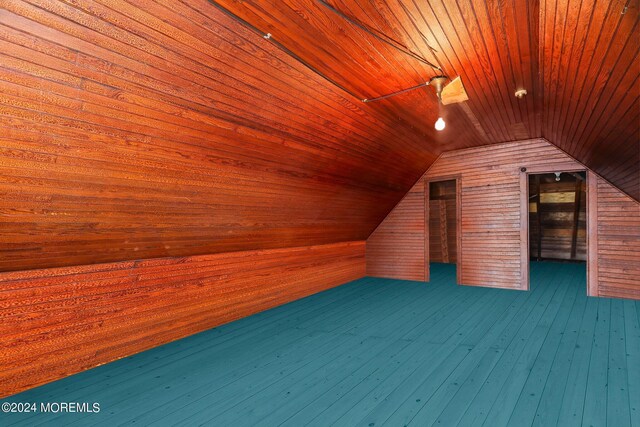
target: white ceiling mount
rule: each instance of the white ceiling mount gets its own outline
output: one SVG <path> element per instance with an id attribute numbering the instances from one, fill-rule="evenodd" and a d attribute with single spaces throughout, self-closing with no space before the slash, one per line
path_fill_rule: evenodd
<path id="1" fill-rule="evenodd" d="M 526 89 L 518 89 L 520 90 L 516 90 L 515 95 L 516 98 L 521 99 L 525 96 L 526 96 L 528 92 L 527 91 Z"/>

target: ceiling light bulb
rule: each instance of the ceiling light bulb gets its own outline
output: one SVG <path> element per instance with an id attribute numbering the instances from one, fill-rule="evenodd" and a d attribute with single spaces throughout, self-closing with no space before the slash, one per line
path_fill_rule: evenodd
<path id="1" fill-rule="evenodd" d="M 445 127 L 445 122 L 442 117 L 439 117 L 435 123 L 435 129 L 438 131 L 442 131 Z"/>

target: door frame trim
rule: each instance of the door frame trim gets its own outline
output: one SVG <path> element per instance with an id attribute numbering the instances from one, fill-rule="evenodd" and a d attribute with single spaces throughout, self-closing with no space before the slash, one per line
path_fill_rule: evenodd
<path id="1" fill-rule="evenodd" d="M 560 172 L 585 172 L 586 176 L 586 236 L 587 242 L 586 249 L 587 287 L 586 291 L 588 296 L 597 296 L 597 262 L 592 259 L 592 254 L 597 254 L 597 192 L 594 188 L 596 184 L 596 177 L 591 171 L 584 167 L 568 168 L 561 168 Z M 529 212 L 529 175 L 558 173 L 559 169 L 553 169 L 548 166 L 538 166 L 536 167 L 527 167 L 525 171 L 520 174 L 520 215 L 521 267 L 521 290 L 530 290 L 530 271 Z M 596 230 L 596 234 L 592 235 L 592 230 Z"/>

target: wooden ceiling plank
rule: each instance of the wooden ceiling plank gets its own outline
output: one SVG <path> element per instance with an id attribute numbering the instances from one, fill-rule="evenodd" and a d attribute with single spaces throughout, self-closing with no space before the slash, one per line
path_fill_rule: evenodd
<path id="1" fill-rule="evenodd" d="M 586 2 L 585 7 L 580 9 L 579 14 L 570 16 L 576 23 L 576 33 L 573 42 L 570 57 L 571 61 L 566 63 L 567 69 L 562 91 L 560 95 L 562 99 L 560 104 L 561 108 L 557 115 L 558 117 L 557 124 L 553 125 L 551 130 L 545 128 L 545 133 L 550 139 L 559 141 L 562 140 L 565 129 L 568 113 L 577 95 L 575 91 L 578 80 L 582 62 L 585 57 L 585 51 L 588 35 L 592 34 L 591 27 L 598 24 L 593 21 L 594 16 L 598 16 L 594 12 L 595 2 Z M 553 96 L 550 91 L 547 97 L 557 96 L 554 92 Z M 550 83 L 544 87 L 546 92 L 550 84 Z"/>
<path id="2" fill-rule="evenodd" d="M 553 71 L 558 69 L 553 66 L 556 55 L 555 51 L 557 48 L 557 35 L 555 29 L 557 10 L 557 0 L 545 0 L 545 31 L 541 36 L 543 40 L 542 59 L 544 66 L 543 83 L 544 91 L 543 116 L 548 117 L 550 110 L 550 104 L 554 103 L 553 89 L 557 84 L 557 76 Z M 543 130 L 543 135 L 550 135 L 548 123 L 545 121 L 542 126 Z"/>
<path id="3" fill-rule="evenodd" d="M 426 37 L 428 36 L 423 33 L 417 25 L 413 16 L 408 14 L 408 10 L 402 1 L 392 0 L 384 3 L 386 6 L 384 9 L 383 18 L 389 22 L 396 21 L 397 25 L 393 27 L 403 40 L 409 40 L 413 49 L 421 54 L 425 59 L 442 69 L 442 65 L 432 49 L 434 48 Z M 429 67 L 427 77 L 431 77 L 443 73 L 435 68 Z"/>
<path id="4" fill-rule="evenodd" d="M 475 9 L 476 19 L 482 22 L 482 12 L 486 13 L 486 20 L 490 23 L 487 30 L 494 42 L 487 42 L 485 37 L 485 46 L 488 57 L 500 59 L 492 63 L 496 81 L 496 86 L 507 110 L 511 112 L 509 116 L 509 126 L 523 121 L 523 115 L 516 98 L 511 95 L 516 83 L 516 73 L 512 56 L 518 53 L 517 41 L 516 26 L 509 19 L 509 13 L 505 9 L 509 3 L 494 3 L 491 8 L 485 1 L 484 5 L 480 4 Z M 517 28 L 518 31 L 528 33 L 528 27 Z"/>
<path id="5" fill-rule="evenodd" d="M 411 108 L 404 107 L 408 97 L 398 97 L 394 100 L 385 100 L 385 104 L 400 104 L 396 110 L 401 112 L 412 123 L 426 123 L 425 118 L 437 114 L 433 111 L 439 109 L 435 96 L 433 96 L 433 91 L 429 88 L 425 88 L 416 93 L 416 95 L 422 93 L 424 98 L 424 102 L 411 102 Z M 411 59 L 408 55 L 404 55 L 407 61 L 413 60 L 414 65 L 421 65 L 421 70 L 416 72 L 415 80 L 411 81 L 407 81 L 406 85 L 417 84 L 430 80 L 428 79 L 435 74 L 431 67 L 426 66 L 415 59 Z M 390 24 L 388 19 L 388 15 L 383 16 L 382 11 L 384 9 L 383 5 L 372 5 L 366 10 L 362 9 L 362 5 L 360 4 L 362 13 L 369 18 L 379 16 L 381 21 L 384 22 L 382 28 L 389 26 L 396 28 Z M 352 11 L 348 7 L 346 10 Z M 436 122 L 434 117 L 432 122 Z"/>
<path id="6" fill-rule="evenodd" d="M 317 94 L 321 95 L 337 107 L 347 107 L 354 112 L 360 115 L 362 121 L 368 123 L 366 128 L 369 129 L 382 126 L 382 120 L 371 120 L 371 114 L 364 111 L 360 100 L 353 102 L 348 101 L 343 97 L 339 97 L 335 95 L 336 90 L 332 87 L 321 84 L 317 80 L 309 79 L 309 76 L 294 66 L 300 64 L 290 64 L 280 61 L 279 64 L 283 74 L 293 74 L 297 79 L 297 84 L 292 87 L 292 82 L 288 82 L 289 89 L 294 88 L 300 83 L 303 87 L 314 87 Z M 183 4 L 187 8 L 191 8 L 192 13 L 185 12 L 183 8 L 177 7 L 175 4 L 172 9 L 177 9 L 186 19 L 196 22 L 208 31 L 213 32 L 214 28 L 217 34 L 223 40 L 234 37 L 234 34 L 244 38 L 245 42 L 241 46 L 249 46 L 252 42 L 251 37 L 246 38 L 244 28 L 239 28 L 237 24 L 235 28 L 230 28 L 210 20 L 209 18 L 202 14 L 203 10 L 208 4 L 207 0 L 203 0 L 203 5 L 191 0 L 188 4 Z M 259 67 L 268 66 L 279 60 L 275 54 L 273 45 L 267 44 L 272 50 L 264 50 L 262 54 L 257 55 L 262 62 L 253 65 Z M 256 51 L 253 53 L 260 53 L 263 46 L 256 46 Z M 198 5 L 202 6 L 197 9 L 192 9 Z"/>
<path id="7" fill-rule="evenodd" d="M 577 150 L 577 155 L 581 157 L 585 154 L 584 148 L 590 140 L 593 131 L 597 124 L 601 129 L 612 125 L 610 118 L 613 114 L 608 111 L 618 108 L 615 102 L 636 89 L 633 99 L 637 102 L 638 96 L 636 83 L 638 78 L 638 55 L 640 48 L 636 37 L 639 20 L 636 20 L 632 28 L 629 32 L 629 37 L 620 41 L 621 46 L 609 46 L 607 55 L 603 60 L 603 67 L 600 71 L 599 78 L 595 78 L 598 83 L 593 86 L 595 90 L 591 91 L 587 106 L 588 114 L 583 115 L 578 125 L 577 139 L 585 142 L 582 150 Z M 627 33 L 623 27 L 622 32 Z M 605 63 L 610 65 L 604 66 Z"/>
<path id="8" fill-rule="evenodd" d="M 497 123 L 501 124 L 501 132 L 505 141 L 516 139 L 511 133 L 509 123 L 513 121 L 509 116 L 504 98 L 501 96 L 495 69 L 488 56 L 484 34 L 491 34 L 492 30 L 490 23 L 484 22 L 484 27 L 480 27 L 474 10 L 462 10 L 456 2 L 455 6 L 451 4 L 446 5 L 442 2 L 442 12 L 449 18 L 451 25 L 446 31 L 450 34 L 455 33 L 461 42 L 459 49 L 465 52 L 467 63 L 467 68 L 480 68 L 481 72 L 476 74 L 477 81 L 481 83 L 489 101 L 489 111 L 493 111 L 494 120 L 498 117 Z M 432 0 L 433 4 L 437 0 Z"/>
<path id="9" fill-rule="evenodd" d="M 570 73 L 576 57 L 581 56 L 583 51 L 584 41 L 589 26 L 579 25 L 581 20 L 579 17 L 586 16 L 591 16 L 594 2 L 586 1 L 587 5 L 583 0 L 573 0 L 568 3 L 567 19 L 565 23 L 565 29 L 563 37 L 563 48 L 560 56 L 559 73 L 555 87 L 550 89 L 550 95 L 559 107 L 555 109 L 554 114 L 548 119 L 549 125 L 547 134 L 557 136 L 560 130 L 558 129 L 561 118 L 567 107 L 565 101 L 571 101 L 570 94 L 573 82 Z"/>
<path id="10" fill-rule="evenodd" d="M 616 24 L 611 18 L 614 13 L 613 1 L 609 1 L 608 7 L 595 7 L 593 11 L 594 14 L 592 19 L 593 27 L 599 31 L 590 31 L 585 42 L 584 54 L 582 58 L 587 60 L 586 64 L 581 61 L 580 66 L 580 71 L 576 81 L 579 86 L 579 90 L 575 90 L 571 95 L 575 101 L 571 103 L 570 111 L 567 117 L 567 122 L 563 125 L 564 129 L 564 138 L 558 141 L 566 151 L 572 154 L 578 141 L 572 141 L 576 131 L 575 123 L 586 111 L 585 103 L 588 98 L 591 91 L 591 84 L 594 78 L 598 75 L 596 70 L 600 68 L 602 57 L 604 53 L 600 47 L 603 43 L 608 44 L 615 30 Z M 567 136 L 572 140 L 566 141 Z"/>
<path id="11" fill-rule="evenodd" d="M 340 2 L 340 10 L 347 11 L 349 15 L 356 17 L 359 21 L 376 31 L 394 40 L 399 41 L 395 38 L 402 33 L 404 36 L 398 37 L 401 41 L 410 40 L 410 44 L 414 44 L 410 35 L 405 31 L 400 31 L 406 27 L 393 25 L 398 23 L 398 16 L 390 12 L 387 4 L 373 4 L 369 1 L 369 7 L 365 9 L 363 2 Z M 397 69 L 398 66 L 411 69 L 414 74 L 414 79 L 406 82 L 406 87 L 423 82 L 428 81 L 429 76 L 433 75 L 432 68 L 405 53 L 400 56 L 396 51 L 394 56 L 398 58 L 402 58 L 402 63 L 399 62 L 394 65 Z M 376 25 L 369 25 L 369 20 L 373 20 Z M 358 7 L 359 12 L 354 12 L 353 7 Z M 388 36 L 393 33 L 396 37 Z"/>
<path id="12" fill-rule="evenodd" d="M 610 162 L 616 158 L 618 167 L 621 163 L 636 163 L 640 154 L 640 139 L 638 139 L 638 132 L 637 123 L 633 119 L 629 119 L 629 116 L 633 117 L 640 110 L 640 106 L 638 102 L 638 95 L 629 90 L 611 113 L 607 115 L 605 119 L 609 122 L 607 127 L 600 127 L 598 132 L 595 131 L 589 135 L 589 139 L 585 139 L 584 146 L 593 146 L 595 142 L 600 142 L 597 146 L 598 148 L 590 150 L 590 152 L 581 153 L 588 161 L 594 165 L 594 170 L 599 170 L 599 165 Z M 639 80 L 637 73 L 631 80 L 629 84 L 631 88 L 637 87 Z M 598 152 L 606 148 L 607 155 L 598 155 Z M 632 142 L 634 137 L 636 138 L 635 144 L 631 143 L 627 145 L 623 144 L 622 141 Z M 627 150 L 629 153 L 622 153 Z M 618 152 L 618 156 L 614 155 Z"/>
<path id="13" fill-rule="evenodd" d="M 507 41 L 515 41 L 515 46 L 508 56 L 513 75 L 511 85 L 504 88 L 511 101 L 515 101 L 520 113 L 521 120 L 527 126 L 529 139 L 541 135 L 536 129 L 535 100 L 539 91 L 533 76 L 537 76 L 539 67 L 538 63 L 537 50 L 531 51 L 530 40 L 536 36 L 538 24 L 538 13 L 537 2 L 528 3 L 517 0 L 512 0 L 511 7 L 505 6 L 502 12 L 503 31 L 507 36 Z M 523 99 L 514 99 L 513 93 L 517 90 L 525 88 L 531 94 Z M 523 32 L 523 28 L 528 29 Z"/>
<path id="14" fill-rule="evenodd" d="M 356 28 L 326 8 L 311 0 L 300 0 L 292 5 L 292 1 L 243 3 L 241 5 L 229 0 L 221 0 L 220 3 L 231 12 L 250 22 L 255 21 L 255 17 L 246 15 L 246 11 L 250 10 L 268 23 L 270 32 L 276 40 L 282 43 L 294 52 L 304 52 L 304 59 L 325 74 L 346 87 L 352 87 L 363 98 L 370 98 L 397 90 L 403 86 L 397 77 L 390 74 L 388 70 L 378 66 L 376 71 L 371 69 L 371 65 L 378 65 L 379 59 L 373 57 L 370 52 L 360 47 L 353 41 L 357 38 L 373 38 L 360 29 Z M 305 6 L 315 12 L 300 16 L 296 11 L 304 14 Z M 344 58 L 367 58 L 367 60 L 345 61 Z M 327 37 L 328 34 L 334 35 L 333 39 Z M 383 44 L 377 40 L 377 44 Z M 336 72 L 340 68 L 340 73 Z"/>
<path id="15" fill-rule="evenodd" d="M 286 76 L 284 69 L 282 73 L 271 73 L 269 81 L 263 81 L 257 84 L 273 84 L 274 80 L 278 82 L 282 81 L 282 86 L 277 86 L 283 91 L 291 91 L 292 83 L 291 81 L 280 80 L 281 78 Z M 175 25 L 185 26 L 189 22 L 193 23 L 195 19 L 195 11 L 186 7 L 180 7 L 181 4 L 174 4 L 172 9 L 177 12 L 184 13 L 189 10 L 193 12 L 183 23 L 178 22 L 172 23 Z M 254 67 L 263 67 L 264 65 L 261 60 L 257 60 L 253 55 L 248 57 L 250 60 L 247 64 Z M 310 94 L 304 91 L 300 91 L 301 99 L 309 101 L 305 103 L 297 103 L 300 105 L 311 104 L 311 100 L 313 99 Z M 350 125 L 359 124 L 358 122 L 352 123 L 341 121 L 343 129 L 350 129 Z M 322 110 L 316 113 L 312 110 L 308 114 L 317 115 L 319 119 L 322 119 L 321 112 L 324 116 L 326 110 Z M 360 127 L 358 134 L 365 136 L 367 127 Z M 336 120 L 340 119 L 340 114 L 335 114 L 334 116 Z M 237 46 L 230 44 L 231 49 L 237 49 Z M 205 30 L 205 31 L 202 35 L 204 38 L 209 30 Z M 172 19 L 166 18 L 167 22 L 172 22 Z M 365 118 L 366 117 L 363 112 L 359 113 Z M 148 8 L 147 11 L 153 11 L 154 9 Z M 163 12 L 158 8 L 157 13 Z M 291 67 L 287 67 L 287 71 L 291 70 Z M 221 31 L 221 25 L 217 28 Z M 224 38 L 220 40 L 224 42 Z M 264 72 L 261 76 L 265 76 Z M 311 81 L 307 84 L 311 85 Z M 375 122 L 371 122 L 371 124 L 375 124 Z M 236 53 L 236 58 L 238 58 Z"/>
<path id="16" fill-rule="evenodd" d="M 396 125 L 396 129 L 398 129 L 398 131 L 404 131 L 404 127 L 403 126 L 397 127 Z M 377 115 L 380 115 L 380 113 L 384 114 L 386 112 L 382 111 L 373 111 L 373 113 L 377 113 Z M 368 108 L 366 107 L 362 107 L 362 108 L 366 108 L 370 111 L 368 112 L 372 112 L 371 109 Z M 314 87 L 318 87 L 317 83 Z M 321 87 L 322 87 L 322 85 L 318 86 Z M 391 117 L 387 115 L 389 118 Z"/>
<path id="17" fill-rule="evenodd" d="M 359 65 L 372 64 L 377 64 L 378 79 L 383 78 L 388 81 L 392 81 L 396 82 L 396 86 L 385 89 L 385 93 L 376 93 L 375 96 L 380 96 L 398 90 L 400 90 L 410 85 L 415 81 L 421 82 L 420 74 L 415 68 L 419 61 L 410 62 L 408 56 L 385 43 L 381 42 L 361 29 L 358 28 L 343 18 L 334 14 L 332 18 L 338 17 L 337 24 L 340 28 L 353 27 L 357 32 L 360 37 L 352 38 L 353 44 L 358 46 L 364 52 L 370 52 L 369 57 L 365 60 L 358 58 L 353 58 Z M 349 16 L 357 16 L 347 6 L 347 9 L 339 11 Z M 318 1 L 310 0 L 314 2 L 314 6 L 319 8 Z M 324 13 L 333 13 L 325 9 Z M 363 22 L 366 27 L 368 25 L 358 18 L 358 21 Z M 346 55 L 352 55 L 350 52 Z M 370 95 L 369 98 L 375 97 Z"/>
<path id="18" fill-rule="evenodd" d="M 556 3 L 554 18 L 554 22 L 551 28 L 553 28 L 553 35 L 551 39 L 553 44 L 550 59 L 550 70 L 549 79 L 545 89 L 548 89 L 548 100 L 547 109 L 545 112 L 545 120 L 546 134 L 552 135 L 552 127 L 553 119 L 558 107 L 558 99 L 557 92 L 565 86 L 561 80 L 562 60 L 565 54 L 565 37 L 567 33 L 567 21 L 569 20 L 570 8 L 570 1 Z"/>
<path id="19" fill-rule="evenodd" d="M 473 106 L 478 106 L 482 112 L 479 116 L 482 123 L 482 127 L 498 139 L 504 140 L 508 137 L 503 133 L 503 128 L 497 127 L 500 121 L 496 120 L 487 120 L 487 111 L 491 111 L 490 90 L 483 84 L 484 80 L 476 71 L 475 67 L 469 65 L 465 68 L 463 62 L 470 64 L 470 60 L 466 51 L 462 48 L 462 44 L 459 37 L 455 31 L 455 27 L 450 24 L 447 26 L 454 30 L 450 33 L 445 30 L 445 17 L 447 13 L 442 4 L 432 1 L 427 2 L 430 7 L 421 9 L 421 14 L 426 23 L 432 22 L 430 27 L 433 35 L 451 63 L 452 69 L 459 75 L 463 76 L 463 80 L 470 81 L 468 90 L 470 99 L 469 103 Z M 476 90 L 476 81 L 479 87 Z M 414 0 L 413 4 L 417 7 Z"/>
<path id="20" fill-rule="evenodd" d="M 127 10 L 122 6 L 123 5 L 119 6 L 119 10 L 122 11 Z M 290 106 L 294 108 L 297 108 L 295 104 L 293 103 L 289 103 Z M 340 135 L 339 133 L 335 134 L 339 137 L 340 137 Z M 328 129 L 326 126 L 325 129 Z M 257 85 L 256 87 L 258 87 Z M 320 132 L 322 132 L 321 130 Z"/>
<path id="21" fill-rule="evenodd" d="M 322 118 L 319 114 L 314 112 L 315 111 L 311 111 L 307 113 L 305 113 L 308 117 L 309 113 L 311 115 L 317 115 L 320 120 L 322 120 Z M 344 132 L 344 126 L 341 126 L 342 132 Z M 354 135 L 347 134 L 347 136 L 352 136 Z M 300 104 L 299 102 L 295 104 Z M 323 120 L 325 122 L 326 124 L 326 120 Z M 304 105 L 303 103 L 302 105 Z M 284 88 L 283 89 L 284 91 Z"/>
<path id="22" fill-rule="evenodd" d="M 5 89 L 2 95 L 6 105 L 11 105 L 15 103 L 23 107 L 29 107 L 30 103 L 26 103 L 29 92 L 34 92 L 34 103 L 31 104 L 32 109 L 37 108 L 43 99 L 39 95 L 39 91 L 36 90 L 32 91 L 23 88 L 19 90 L 20 98 L 16 97 L 11 97 L 8 91 L 11 87 L 4 84 Z M 86 109 L 86 114 L 72 113 L 68 117 L 90 118 L 89 111 Z M 59 114 L 63 111 L 64 100 L 58 103 L 58 108 L 51 109 Z M 210 141 L 213 135 L 209 135 L 206 139 L 202 139 L 204 148 L 211 144 L 203 141 Z M 247 154 L 249 152 L 245 149 L 239 151 L 237 147 L 234 151 L 238 151 L 238 154 L 243 153 Z M 110 120 L 104 124 L 111 125 L 116 124 L 113 120 Z M 334 156 L 328 157 L 332 161 L 336 161 Z M 121 128 L 124 132 L 129 127 L 125 126 Z M 48 107 L 43 104 L 41 108 L 47 109 Z M 273 156 L 276 163 L 278 159 L 277 156 Z M 197 132 L 191 134 L 197 138 Z M 198 144 L 197 139 L 192 140 Z M 148 134 L 151 135 L 157 133 L 157 132 Z M 271 151 L 265 151 L 265 153 L 269 153 Z M 55 98 L 48 97 L 55 100 Z M 144 129 L 141 126 L 140 129 Z"/>

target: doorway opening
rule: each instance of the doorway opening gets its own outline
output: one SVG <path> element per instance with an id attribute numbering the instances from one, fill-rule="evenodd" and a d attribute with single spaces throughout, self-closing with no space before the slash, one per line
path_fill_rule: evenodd
<path id="1" fill-rule="evenodd" d="M 454 179 L 439 181 L 429 183 L 429 216 L 428 221 L 429 239 L 429 262 L 431 270 L 435 267 L 446 270 L 451 269 L 451 273 L 455 275 L 459 284 L 460 282 L 459 270 L 457 266 L 459 259 L 459 228 L 458 219 L 459 215 L 458 188 L 458 181 Z"/>
<path id="2" fill-rule="evenodd" d="M 549 267 L 549 262 L 571 264 L 562 267 L 562 271 L 571 271 L 572 275 L 584 276 L 585 290 L 586 292 L 588 251 L 587 238 L 587 182 L 586 171 L 571 171 L 563 172 L 559 171 L 550 173 L 528 174 L 528 192 L 529 272 L 533 275 L 535 270 L 541 272 Z M 551 280 L 544 283 L 555 283 Z"/>
<path id="3" fill-rule="evenodd" d="M 578 262 L 586 262 L 587 256 L 586 229 L 586 172 L 556 172 L 550 173 L 529 175 L 529 250 L 530 260 L 540 261 L 547 260 Z"/>

